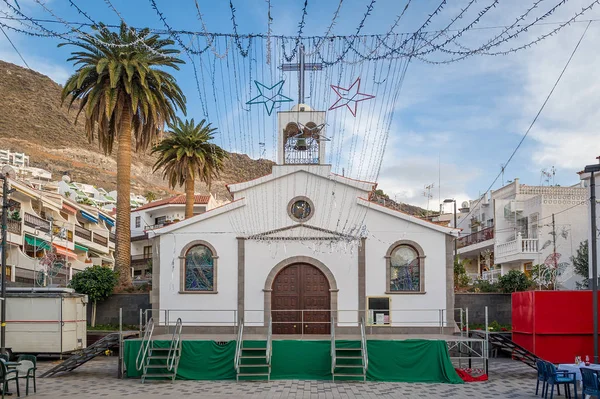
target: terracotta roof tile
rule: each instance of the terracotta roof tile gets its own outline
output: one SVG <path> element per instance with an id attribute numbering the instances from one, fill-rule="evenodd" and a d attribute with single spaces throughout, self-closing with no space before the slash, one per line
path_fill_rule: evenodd
<path id="1" fill-rule="evenodd" d="M 180 195 L 169 198 L 154 201 L 137 208 L 132 211 L 138 211 L 152 208 L 165 205 L 176 204 L 185 204 L 186 200 L 185 193 Z M 198 205 L 199 204 L 208 204 L 210 197 L 209 195 L 205 195 L 195 194 L 195 199 L 194 203 Z"/>

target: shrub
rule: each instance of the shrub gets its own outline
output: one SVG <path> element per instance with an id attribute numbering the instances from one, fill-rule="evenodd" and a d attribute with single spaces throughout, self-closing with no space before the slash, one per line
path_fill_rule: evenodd
<path id="1" fill-rule="evenodd" d="M 473 285 L 473 286 L 470 291 L 473 292 L 493 293 L 499 291 L 499 289 L 498 285 L 494 283 L 490 283 L 489 281 L 485 280 L 477 280 Z"/>
<path id="2" fill-rule="evenodd" d="M 528 290 L 532 286 L 532 282 L 522 271 L 516 270 L 511 270 L 506 274 L 499 278 L 498 286 L 502 292 L 508 293 Z"/>

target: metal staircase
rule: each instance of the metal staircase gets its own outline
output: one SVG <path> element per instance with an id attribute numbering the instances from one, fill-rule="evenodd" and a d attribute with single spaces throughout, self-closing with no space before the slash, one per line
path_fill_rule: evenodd
<path id="1" fill-rule="evenodd" d="M 136 367 L 138 371 L 142 371 L 142 376 L 141 380 L 143 384 L 146 379 L 162 379 L 169 378 L 173 381 L 176 379 L 179 362 L 181 356 L 182 346 L 181 336 L 182 328 L 182 322 L 181 317 L 177 319 L 170 344 L 167 348 L 161 348 L 156 346 L 152 336 L 154 328 L 154 321 L 152 317 L 147 323 L 144 335 L 136 361 Z"/>
<path id="2" fill-rule="evenodd" d="M 119 348 L 120 340 L 120 333 L 112 333 L 105 336 L 91 345 L 84 349 L 75 353 L 66 360 L 41 375 L 41 377 L 51 377 L 60 372 L 69 372 L 98 356 L 104 355 L 107 350 Z M 123 339 L 138 335 L 137 332 L 131 332 L 129 333 L 123 333 Z"/>
<path id="3" fill-rule="evenodd" d="M 272 321 L 270 317 L 269 320 L 267 338 L 265 346 L 261 346 L 261 344 L 253 341 L 248 341 L 244 342 L 243 337 L 244 324 L 242 319 L 238 326 L 238 333 L 236 341 L 236 351 L 234 360 L 234 364 L 236 372 L 236 380 L 261 380 L 265 378 L 270 382 L 272 345 Z"/>
<path id="4" fill-rule="evenodd" d="M 349 379 L 361 378 L 365 382 L 368 366 L 368 359 L 367 342 L 365 330 L 364 318 L 361 318 L 359 324 L 361 335 L 360 345 L 356 346 L 338 347 L 336 343 L 335 328 L 335 320 L 332 316 L 331 325 L 331 352 L 332 364 L 331 369 L 333 382 L 336 378 Z"/>
<path id="5" fill-rule="evenodd" d="M 486 339 L 495 347 L 510 354 L 512 359 L 520 361 L 533 368 L 536 368 L 536 362 L 539 358 L 538 356 L 521 346 L 502 334 L 497 333 L 493 333 L 477 330 L 472 330 L 470 334 Z"/>

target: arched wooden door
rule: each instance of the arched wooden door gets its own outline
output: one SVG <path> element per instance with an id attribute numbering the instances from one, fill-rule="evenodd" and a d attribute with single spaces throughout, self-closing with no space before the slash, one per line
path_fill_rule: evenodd
<path id="1" fill-rule="evenodd" d="M 273 334 L 330 334 L 330 289 L 328 280 L 318 268 L 308 264 L 293 264 L 282 269 L 275 278 L 272 287 L 271 300 L 272 306 Z"/>

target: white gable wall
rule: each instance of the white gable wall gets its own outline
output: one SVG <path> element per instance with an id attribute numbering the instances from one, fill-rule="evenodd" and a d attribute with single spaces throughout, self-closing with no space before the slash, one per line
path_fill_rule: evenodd
<path id="1" fill-rule="evenodd" d="M 369 228 L 369 235 L 366 240 L 366 296 L 389 296 L 391 300 L 390 306 L 392 323 L 406 322 L 409 327 L 413 321 L 421 325 L 425 322 L 431 327 L 435 327 L 439 319 L 438 309 L 446 309 L 447 304 L 446 247 L 446 235 L 423 226 L 396 218 L 370 208 L 364 221 Z M 425 253 L 424 274 L 425 293 L 385 294 L 388 289 L 386 275 L 386 254 L 392 244 L 401 240 L 408 240 L 413 241 L 420 245 Z"/>
<path id="2" fill-rule="evenodd" d="M 307 196 L 314 204 L 313 215 L 305 224 L 339 232 L 348 232 L 353 225 L 360 223 L 364 210 L 356 204 L 356 199 L 360 197 L 367 198 L 369 192 L 346 185 L 329 178 L 329 166 L 321 166 L 319 171 L 324 175 L 317 175 L 301 170 L 274 180 L 243 190 L 234 193 L 235 199 L 246 198 L 248 216 L 241 220 L 239 228 L 249 235 L 262 233 L 276 229 L 298 224 L 288 216 L 288 204 L 294 198 L 300 196 Z M 351 222 L 345 224 L 349 216 Z"/>
<path id="3" fill-rule="evenodd" d="M 179 316 L 188 324 L 193 322 L 218 323 L 222 325 L 231 325 L 235 319 L 235 315 L 233 311 L 237 309 L 237 276 L 238 272 L 237 255 L 237 236 L 231 228 L 230 217 L 237 217 L 241 210 L 237 209 L 227 213 L 219 215 L 160 236 L 160 309 L 190 310 L 192 311 L 171 312 L 169 321 L 175 321 Z M 180 256 L 184 247 L 193 240 L 202 240 L 211 244 L 215 249 L 218 257 L 216 261 L 217 269 L 216 281 L 217 293 L 191 293 L 181 294 Z M 203 310 L 203 312 L 194 312 L 194 310 Z"/>

